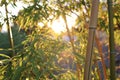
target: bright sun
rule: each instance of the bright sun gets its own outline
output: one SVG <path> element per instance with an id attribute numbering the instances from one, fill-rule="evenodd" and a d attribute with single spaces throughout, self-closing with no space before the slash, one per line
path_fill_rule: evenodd
<path id="1" fill-rule="evenodd" d="M 59 34 L 63 31 L 65 31 L 65 25 L 64 21 L 60 16 L 60 18 L 54 21 L 53 22 L 51 26 L 51 27 L 54 31 L 54 32 Z"/>
<path id="2" fill-rule="evenodd" d="M 52 26 L 51 24 L 51 28 L 55 31 L 53 32 L 60 34 L 61 32 L 65 32 L 66 30 L 65 23 L 62 17 L 59 17 L 57 20 L 53 21 Z M 70 16 L 66 16 L 67 20 L 67 23 L 70 30 L 72 27 L 73 25 L 74 27 L 76 16 L 72 14 L 70 18 Z"/>

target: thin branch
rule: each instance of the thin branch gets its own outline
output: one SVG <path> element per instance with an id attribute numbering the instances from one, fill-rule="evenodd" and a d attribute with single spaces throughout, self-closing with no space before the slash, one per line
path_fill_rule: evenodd
<path id="1" fill-rule="evenodd" d="M 10 44 L 11 47 L 13 52 L 11 56 L 12 58 L 15 54 L 14 47 L 14 45 L 13 39 L 12 32 L 11 28 L 9 24 L 8 12 L 7 5 L 7 1 L 5 4 L 6 17 L 7 23 L 6 21 L 8 32 L 8 33 Z"/>

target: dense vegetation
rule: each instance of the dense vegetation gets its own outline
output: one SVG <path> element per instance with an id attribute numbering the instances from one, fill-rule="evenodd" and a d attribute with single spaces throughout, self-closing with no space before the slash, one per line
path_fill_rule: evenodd
<path id="1" fill-rule="evenodd" d="M 1 11 L 0 12 L 0 31 L 1 29 L 0 36 L 0 80 L 83 80 L 84 73 L 84 69 L 87 47 L 87 43 L 89 43 L 89 41 L 87 41 L 88 37 L 89 24 L 90 20 L 90 14 L 92 3 L 92 1 L 88 0 L 28 0 L 1 0 L 0 6 L 5 8 L 6 14 L 5 18 Z M 110 64 L 109 49 L 109 31 L 108 24 L 109 26 L 108 19 L 108 12 L 107 8 L 108 8 L 106 0 L 100 1 L 99 8 L 97 27 L 96 34 L 93 51 L 92 68 L 91 72 L 92 78 L 92 79 L 97 80 L 101 80 L 110 79 L 110 67 L 109 62 Z M 120 78 L 120 67 L 120 34 L 119 36 L 120 30 L 120 1 L 118 0 L 114 0 L 113 3 L 113 9 L 114 15 L 113 19 L 115 42 L 115 52 L 116 71 L 115 69 L 116 74 L 116 78 Z M 61 16 L 65 24 L 66 31 L 64 31 L 59 34 L 55 33 L 52 29 L 49 24 L 51 23 L 52 24 L 55 20 L 60 18 Z M 13 12 L 8 9 L 8 5 L 12 5 L 14 9 L 15 8 L 19 2 L 28 6 L 22 7 L 24 8 L 19 11 L 18 15 L 14 15 L 10 13 Z M 76 18 L 75 23 L 70 30 L 69 26 L 70 23 L 68 23 L 67 20 L 68 15 L 71 19 L 73 14 Z M 7 24 L 8 30 L 8 32 L 2 32 L 1 27 L 6 24 Z M 10 23 L 14 24 L 11 27 Z M 39 23 L 43 23 L 40 26 Z"/>

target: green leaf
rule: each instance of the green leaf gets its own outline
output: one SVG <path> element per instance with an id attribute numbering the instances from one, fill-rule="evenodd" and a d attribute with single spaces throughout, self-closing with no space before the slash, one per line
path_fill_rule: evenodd
<path id="1" fill-rule="evenodd" d="M 38 68 L 34 66 L 33 71 L 36 76 L 36 80 L 39 80 L 40 73 Z"/>
<path id="2" fill-rule="evenodd" d="M 4 70 L 8 67 L 6 66 L 0 66 L 0 73 L 4 71 L 6 71 Z"/>
<path id="3" fill-rule="evenodd" d="M 9 62 L 7 66 L 6 73 L 5 71 L 5 76 L 3 80 L 11 80 L 11 76 L 13 71 L 12 68 L 12 63 Z"/>
<path id="4" fill-rule="evenodd" d="M 0 6 L 3 6 L 6 2 L 6 0 L 2 0 L 0 4 Z"/>
<path id="5" fill-rule="evenodd" d="M 2 59 L 4 60 L 0 60 L 1 65 L 2 64 L 6 64 L 10 62 L 12 60 L 8 59 Z"/>
<path id="6" fill-rule="evenodd" d="M 0 53 L 0 56 L 3 57 L 10 59 L 11 58 L 7 55 L 3 54 Z"/>
<path id="7" fill-rule="evenodd" d="M 24 70 L 26 68 L 24 66 L 20 67 L 22 66 L 18 67 L 16 68 L 18 69 L 16 69 L 14 74 L 12 78 L 12 80 L 20 80 L 21 74 Z"/>

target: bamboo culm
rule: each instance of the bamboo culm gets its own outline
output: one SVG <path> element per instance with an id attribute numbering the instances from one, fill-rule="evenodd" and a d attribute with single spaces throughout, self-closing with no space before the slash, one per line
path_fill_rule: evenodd
<path id="1" fill-rule="evenodd" d="M 108 12 L 109 26 L 109 41 L 110 55 L 110 80 L 116 80 L 115 71 L 115 51 L 114 44 L 115 46 L 114 41 L 114 34 L 113 21 L 113 11 L 112 4 L 112 0 L 107 0 L 108 6 Z"/>
<path id="2" fill-rule="evenodd" d="M 11 28 L 9 24 L 8 12 L 7 5 L 7 1 L 5 4 L 6 17 L 6 20 L 7 24 L 6 22 L 7 26 L 8 34 L 10 45 L 12 49 L 12 53 L 11 56 L 12 58 L 15 54 L 14 48 L 14 44 L 13 39 L 12 32 Z"/>
<path id="3" fill-rule="evenodd" d="M 84 80 L 91 80 L 91 68 L 92 56 L 93 52 L 94 38 L 97 24 L 98 10 L 99 0 L 92 0 L 92 6 L 90 19 L 89 30 L 88 40 L 87 49 L 85 62 L 84 73 Z"/>

